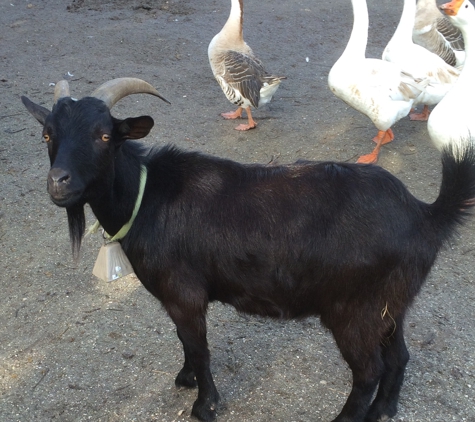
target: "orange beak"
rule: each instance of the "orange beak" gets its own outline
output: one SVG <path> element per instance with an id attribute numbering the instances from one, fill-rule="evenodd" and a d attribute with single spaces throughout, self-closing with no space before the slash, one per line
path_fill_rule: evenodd
<path id="1" fill-rule="evenodd" d="M 444 4 L 439 7 L 441 11 L 450 16 L 455 16 L 459 13 L 458 12 L 464 1 L 465 0 L 453 0 L 449 2 Z"/>

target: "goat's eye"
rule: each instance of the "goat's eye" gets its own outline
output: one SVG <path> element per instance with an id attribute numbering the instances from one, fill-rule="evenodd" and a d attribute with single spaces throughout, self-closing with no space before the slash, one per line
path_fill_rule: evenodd
<path id="1" fill-rule="evenodd" d="M 48 134 L 44 134 L 43 137 L 45 141 L 46 142 L 50 142 L 50 140 L 51 140 L 49 135 Z"/>
<path id="2" fill-rule="evenodd" d="M 110 139 L 110 135 L 106 134 L 103 134 L 101 138 L 103 140 L 101 141 L 108 142 Z"/>

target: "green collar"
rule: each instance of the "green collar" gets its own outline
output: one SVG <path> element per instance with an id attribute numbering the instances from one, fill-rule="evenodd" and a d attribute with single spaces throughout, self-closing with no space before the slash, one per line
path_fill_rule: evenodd
<path id="1" fill-rule="evenodd" d="M 108 242 L 117 241 L 122 239 L 126 236 L 132 225 L 137 215 L 140 208 L 145 188 L 147 177 L 147 168 L 142 165 L 141 170 L 139 190 L 132 215 L 128 222 L 112 237 L 105 232 L 104 231 L 104 236 Z M 100 225 L 99 221 L 96 221 L 96 223 L 88 229 L 87 235 L 97 232 Z"/>
<path id="2" fill-rule="evenodd" d="M 135 219 L 140 208 L 145 188 L 147 177 L 147 168 L 142 165 L 141 168 L 139 191 L 131 218 L 129 220 L 110 240 L 111 241 L 120 240 L 124 238 L 128 232 L 132 225 Z"/>

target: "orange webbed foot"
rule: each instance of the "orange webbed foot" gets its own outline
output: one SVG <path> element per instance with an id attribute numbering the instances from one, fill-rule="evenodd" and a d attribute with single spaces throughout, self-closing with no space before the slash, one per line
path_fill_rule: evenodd
<path id="1" fill-rule="evenodd" d="M 245 131 L 253 129 L 257 127 L 257 123 L 254 122 L 254 124 L 241 124 L 236 127 L 235 126 L 235 130 L 241 131 Z"/>
<path id="2" fill-rule="evenodd" d="M 245 108 L 245 109 L 248 119 L 248 124 L 241 124 L 235 128 L 235 130 L 242 131 L 244 131 L 256 128 L 257 126 L 257 124 L 252 117 L 251 111 L 250 107 Z"/>
<path id="3" fill-rule="evenodd" d="M 387 131 L 379 131 L 377 135 L 373 138 L 373 142 L 377 144 L 383 145 L 389 143 L 394 140 L 394 135 L 392 130 L 388 129 Z"/>
<path id="4" fill-rule="evenodd" d="M 411 121 L 427 121 L 429 117 L 430 112 L 428 107 L 429 106 L 425 105 L 421 113 L 417 113 L 413 112 L 409 115 Z M 410 110 L 413 111 L 415 110 Z"/>
<path id="5" fill-rule="evenodd" d="M 377 162 L 379 153 L 381 146 L 390 142 L 394 139 L 394 135 L 391 129 L 386 130 L 388 131 L 379 131 L 377 136 L 372 140 L 377 143 L 373 151 L 369 154 L 358 157 L 357 163 L 368 164 L 372 164 Z"/>
<path id="6" fill-rule="evenodd" d="M 376 163 L 378 159 L 378 155 L 379 151 L 375 153 L 374 150 L 372 153 L 358 157 L 357 163 L 362 164 L 372 164 Z"/>
<path id="7" fill-rule="evenodd" d="M 232 112 L 221 113 L 221 116 L 226 119 L 236 119 L 241 117 L 242 113 L 242 107 L 239 107 L 236 111 Z"/>

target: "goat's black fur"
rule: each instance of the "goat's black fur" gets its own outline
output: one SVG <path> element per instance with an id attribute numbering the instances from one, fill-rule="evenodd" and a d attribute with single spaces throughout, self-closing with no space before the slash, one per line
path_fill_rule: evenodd
<path id="1" fill-rule="evenodd" d="M 153 125 L 149 117 L 121 120 L 113 119 L 100 101 L 86 98 L 77 102 L 67 99 L 59 100 L 52 113 L 24 99 L 26 107 L 44 126 L 44 133 L 50 134 L 49 151 L 52 165 L 48 181 L 49 191 L 56 204 L 77 212 L 87 201 L 107 232 L 114 235 L 130 217 L 138 191 L 140 164 L 148 168 L 148 177 L 141 207 L 132 228 L 122 241 L 123 248 L 143 285 L 160 300 L 175 324 L 184 349 L 185 362 L 176 379 L 176 385 L 200 388 L 191 413 L 206 422 L 214 418 L 219 397 L 211 376 L 206 335 L 206 313 L 209 302 L 216 300 L 233 305 L 239 311 L 278 318 L 299 318 L 319 314 L 322 322 L 331 331 L 342 354 L 353 373 L 353 388 L 341 412 L 333 421 L 344 422 L 374 421 L 394 416 L 408 355 L 403 336 L 404 315 L 424 282 L 441 248 L 474 205 L 475 191 L 475 154 L 471 141 L 462 153 L 446 149 L 442 155 L 443 175 L 439 198 L 431 205 L 415 199 L 397 178 L 377 166 L 326 162 L 322 163 L 302 162 L 284 166 L 243 165 L 232 161 L 166 147 L 145 154 L 143 148 L 127 139 L 144 137 Z M 77 243 L 83 231 L 82 219 L 70 217 L 72 239 Z M 100 140 L 102 132 L 111 133 L 111 140 L 105 143 Z M 370 402 L 379 383 L 376 398 Z"/>

